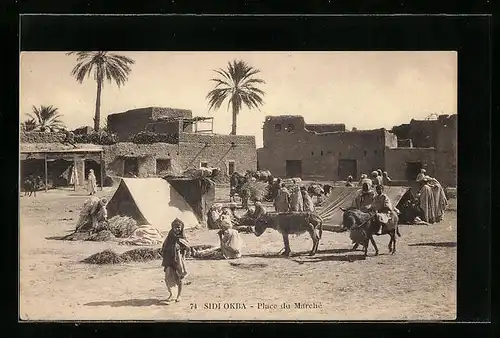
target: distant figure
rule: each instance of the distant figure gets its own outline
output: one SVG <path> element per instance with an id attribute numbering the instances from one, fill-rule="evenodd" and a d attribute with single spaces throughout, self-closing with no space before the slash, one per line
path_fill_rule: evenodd
<path id="1" fill-rule="evenodd" d="M 360 186 L 362 187 L 364 183 L 368 184 L 370 189 L 371 189 L 372 185 L 373 184 L 371 179 L 368 178 L 366 174 L 361 174 L 361 178 L 358 184 L 358 186 Z"/>
<path id="2" fill-rule="evenodd" d="M 107 221 L 107 213 L 106 206 L 108 202 L 106 198 L 100 198 L 93 196 L 85 201 L 82 209 L 80 213 L 80 217 L 77 224 L 76 229 L 78 231 L 88 231 L 91 233 L 97 231 L 100 227 L 102 223 Z"/>
<path id="3" fill-rule="evenodd" d="M 75 168 L 74 164 L 70 170 L 71 174 L 70 175 L 70 179 L 69 181 L 70 185 L 77 186 L 79 185 L 79 179 L 78 174 L 76 170 L 76 166 Z"/>
<path id="4" fill-rule="evenodd" d="M 418 182 L 422 182 L 424 179 L 426 175 L 426 171 L 425 169 L 421 169 L 419 174 L 417 175 L 416 180 Z"/>
<path id="5" fill-rule="evenodd" d="M 225 219 L 220 222 L 220 230 L 218 234 L 220 242 L 220 247 L 215 247 L 213 246 L 207 249 L 201 250 L 197 250 L 193 247 L 192 254 L 192 258 L 205 259 L 236 259 L 241 257 L 242 253 L 243 242 L 238 231 L 232 228 L 232 224 Z"/>
<path id="6" fill-rule="evenodd" d="M 375 186 L 381 185 L 383 184 L 381 175 L 379 176 L 377 171 L 374 171 L 371 173 L 372 187 L 377 187 Z"/>
<path id="7" fill-rule="evenodd" d="M 346 183 L 346 187 L 354 187 L 353 181 L 353 177 L 351 175 L 349 176 L 348 177 Z"/>
<path id="8" fill-rule="evenodd" d="M 89 195 L 93 195 L 95 194 L 97 190 L 97 186 L 96 177 L 92 168 L 91 170 L 90 168 L 88 176 L 87 189 L 89 191 Z"/>
<path id="9" fill-rule="evenodd" d="M 309 194 L 305 187 L 304 186 L 300 188 L 300 190 L 302 195 L 303 203 L 303 211 L 308 212 L 314 212 L 315 209 L 314 204 L 312 198 Z"/>
<path id="10" fill-rule="evenodd" d="M 432 224 L 441 221 L 444 215 L 444 211 L 446 210 L 448 203 L 443 189 L 437 180 L 431 177 L 423 175 L 425 176 L 419 181 L 421 184 L 421 188 L 417 196 L 419 199 L 419 203 L 420 207 L 423 212 L 423 220 L 428 223 Z"/>
<path id="11" fill-rule="evenodd" d="M 281 187 L 278 191 L 276 198 L 274 202 L 275 210 L 278 212 L 288 212 L 290 209 L 290 194 L 284 183 L 281 183 Z"/>
<path id="12" fill-rule="evenodd" d="M 385 225 L 389 222 L 388 221 L 394 218 L 394 215 L 397 215 L 397 209 L 394 208 L 392 203 L 390 199 L 384 192 L 384 188 L 381 184 L 376 187 L 376 195 L 373 202 L 371 209 L 377 213 L 381 224 L 381 226 L 376 233 L 377 235 L 381 235 L 385 229 Z"/>
<path id="13" fill-rule="evenodd" d="M 352 206 L 359 210 L 363 211 L 364 212 L 369 212 L 371 208 L 374 201 L 374 197 L 375 197 L 373 190 L 371 190 L 371 185 L 368 183 L 363 183 L 362 189 L 361 190 L 356 196 L 353 201 Z"/>
<path id="14" fill-rule="evenodd" d="M 168 234 L 166 239 L 163 244 L 162 249 L 162 266 L 164 267 L 165 277 L 165 283 L 169 293 L 168 302 L 172 297 L 172 287 L 177 287 L 177 296 L 175 301 L 179 303 L 183 285 L 182 281 L 188 274 L 185 264 L 185 257 L 187 252 L 190 248 L 190 245 L 184 233 L 184 223 L 177 218 L 171 223 L 171 229 Z"/>
<path id="15" fill-rule="evenodd" d="M 387 171 L 384 171 L 383 174 L 383 183 L 384 185 L 388 185 L 392 180 L 391 179 L 388 175 Z"/>
<path id="16" fill-rule="evenodd" d="M 417 181 L 421 184 L 421 188 L 417 196 L 419 200 L 419 205 L 422 211 L 423 215 L 423 220 L 428 223 L 432 224 L 437 221 L 436 212 L 436 205 L 434 195 L 431 186 L 426 182 L 428 181 L 425 175 Z"/>
<path id="17" fill-rule="evenodd" d="M 383 176 L 383 173 L 381 169 L 377 169 L 378 176 L 381 177 Z"/>
<path id="18" fill-rule="evenodd" d="M 299 185 L 295 185 L 290 195 L 290 211 L 300 212 L 303 211 L 303 200 L 302 195 L 300 191 Z"/>

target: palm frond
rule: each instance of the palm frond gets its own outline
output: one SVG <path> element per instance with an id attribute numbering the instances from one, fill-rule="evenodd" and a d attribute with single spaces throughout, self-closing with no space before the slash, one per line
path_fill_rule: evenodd
<path id="1" fill-rule="evenodd" d="M 221 68 L 213 71 L 221 77 L 209 79 L 215 84 L 213 88 L 207 95 L 209 110 L 214 110 L 219 109 L 224 101 L 228 98 L 227 109 L 232 107 L 236 116 L 244 105 L 250 109 L 259 108 L 264 104 L 263 97 L 265 92 L 255 86 L 266 83 L 261 79 L 253 76 L 260 73 L 260 70 L 253 68 L 243 61 L 239 60 L 233 60 L 232 62 L 228 62 L 226 70 Z M 232 124 L 236 125 L 234 120 Z"/>

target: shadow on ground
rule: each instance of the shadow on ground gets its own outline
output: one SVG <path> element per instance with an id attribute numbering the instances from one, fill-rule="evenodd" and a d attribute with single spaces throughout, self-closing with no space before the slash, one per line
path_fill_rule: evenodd
<path id="1" fill-rule="evenodd" d="M 294 259 L 295 262 L 300 264 L 309 263 L 313 263 L 329 261 L 348 262 L 352 262 L 366 259 L 362 253 L 357 254 L 337 255 L 322 256 L 318 256 L 304 257 L 300 259 Z"/>
<path id="2" fill-rule="evenodd" d="M 92 302 L 84 304 L 86 306 L 100 306 L 123 307 L 138 307 L 168 305 L 168 303 L 164 300 L 154 299 L 135 299 L 116 301 L 108 301 Z"/>
<path id="3" fill-rule="evenodd" d="M 409 244 L 407 245 L 411 247 L 420 246 L 429 246 L 440 247 L 453 248 L 457 246 L 457 243 L 455 242 L 429 242 L 425 243 L 419 243 Z"/>

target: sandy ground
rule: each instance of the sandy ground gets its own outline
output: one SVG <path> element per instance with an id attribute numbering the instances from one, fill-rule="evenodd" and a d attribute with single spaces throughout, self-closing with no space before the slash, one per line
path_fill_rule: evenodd
<path id="1" fill-rule="evenodd" d="M 112 265 L 88 265 L 79 261 L 103 249 L 112 249 L 119 253 L 132 249 L 115 243 L 73 242 L 47 239 L 47 237 L 64 235 L 72 231 L 76 223 L 79 209 L 86 198 L 84 191 L 54 190 L 38 193 L 36 198 L 21 197 L 20 208 L 20 318 L 26 320 L 365 320 L 450 320 L 456 318 L 456 211 L 448 210 L 444 222 L 430 226 L 401 225 L 402 237 L 398 238 L 396 256 L 387 255 L 388 235 L 376 238 L 381 254 L 375 257 L 371 247 L 368 259 L 363 259 L 361 251 L 349 252 L 351 244 L 347 233 L 324 232 L 318 254 L 311 258 L 307 254 L 313 244 L 307 234 L 291 238 L 292 258 L 283 258 L 275 255 L 283 246 L 281 235 L 270 229 L 259 238 L 249 234 L 242 234 L 245 245 L 244 257 L 235 261 L 211 261 L 187 260 L 187 267 L 189 271 L 181 303 L 164 303 L 167 294 L 160 261 Z M 219 244 L 216 232 L 202 229 L 186 233 L 192 244 Z M 228 195 L 226 189 L 218 189 L 220 199 Z M 97 193 L 102 196 L 111 196 L 113 189 Z M 456 206 L 456 200 L 450 200 L 451 210 Z M 231 262 L 241 264 L 234 267 Z"/>

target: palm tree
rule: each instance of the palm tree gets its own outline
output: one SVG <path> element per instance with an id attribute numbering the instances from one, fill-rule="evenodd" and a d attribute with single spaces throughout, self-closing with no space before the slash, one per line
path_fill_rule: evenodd
<path id="1" fill-rule="evenodd" d="M 94 127 L 95 131 L 99 131 L 100 125 L 100 115 L 101 93 L 105 77 L 110 84 L 114 81 L 119 87 L 125 83 L 131 70 L 129 66 L 135 63 L 135 61 L 125 56 L 113 53 L 102 51 L 98 51 L 96 52 L 70 52 L 66 54 L 69 55 L 76 54 L 77 58 L 77 63 L 70 74 L 75 77 L 78 83 L 82 83 L 84 79 L 92 74 L 97 84 L 96 107 L 95 105 Z"/>
<path id="2" fill-rule="evenodd" d="M 61 120 L 62 115 L 58 113 L 58 109 L 52 106 L 45 106 L 43 105 L 39 108 L 32 106 L 32 113 L 28 114 L 30 120 L 25 122 L 25 127 L 29 122 L 29 126 L 32 127 L 34 122 L 35 126 L 32 130 L 33 131 L 52 132 L 61 130 L 65 128 L 64 124 Z"/>
<path id="3" fill-rule="evenodd" d="M 235 61 L 228 63 L 227 71 L 223 69 L 213 70 L 221 76 L 210 80 L 216 83 L 214 88 L 208 93 L 207 98 L 209 101 L 209 110 L 215 109 L 219 109 L 223 102 L 228 98 L 228 108 L 232 106 L 232 127 L 231 134 L 236 136 L 237 117 L 244 103 L 250 109 L 255 108 L 259 109 L 263 104 L 263 97 L 266 93 L 260 89 L 254 86 L 258 84 L 265 84 L 264 80 L 253 77 L 261 71 L 250 66 L 243 61 Z"/>
<path id="4" fill-rule="evenodd" d="M 36 121 L 32 118 L 29 119 L 21 123 L 21 130 L 25 132 L 28 132 L 33 131 L 36 129 L 37 125 Z"/>

